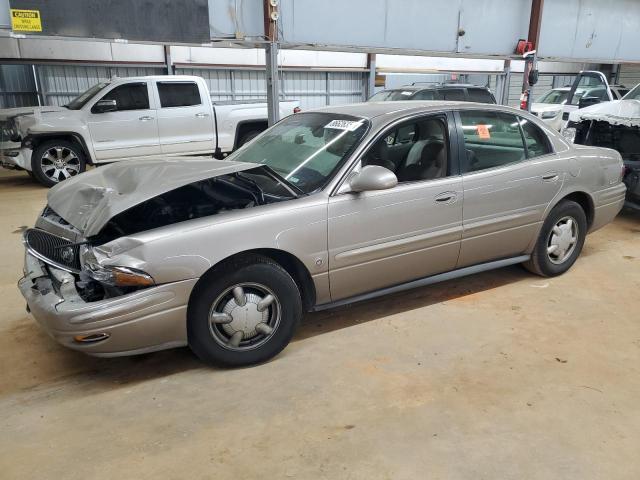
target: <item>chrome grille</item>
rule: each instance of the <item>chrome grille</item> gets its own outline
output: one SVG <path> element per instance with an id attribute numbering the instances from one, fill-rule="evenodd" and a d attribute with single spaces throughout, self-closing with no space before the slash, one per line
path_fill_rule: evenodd
<path id="1" fill-rule="evenodd" d="M 39 229 L 27 229 L 24 235 L 24 240 L 27 247 L 36 257 L 49 264 L 71 272 L 79 272 L 81 268 L 79 257 L 79 245 L 75 244 L 68 240 Z"/>

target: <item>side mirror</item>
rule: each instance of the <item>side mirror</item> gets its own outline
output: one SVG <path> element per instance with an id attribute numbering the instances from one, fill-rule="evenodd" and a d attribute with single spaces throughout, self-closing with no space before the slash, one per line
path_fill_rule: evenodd
<path id="1" fill-rule="evenodd" d="M 600 103 L 601 103 L 601 100 L 597 97 L 581 97 L 579 101 L 578 108 L 580 109 Z"/>
<path id="2" fill-rule="evenodd" d="M 398 182 L 396 175 L 388 169 L 381 166 L 373 165 L 369 165 L 364 167 L 350 179 L 349 184 L 350 190 L 353 192 L 358 192 L 380 190 L 390 189 L 396 186 Z"/>
<path id="3" fill-rule="evenodd" d="M 97 102 L 92 108 L 92 113 L 103 113 L 117 111 L 117 103 L 115 99 L 102 99 Z"/>

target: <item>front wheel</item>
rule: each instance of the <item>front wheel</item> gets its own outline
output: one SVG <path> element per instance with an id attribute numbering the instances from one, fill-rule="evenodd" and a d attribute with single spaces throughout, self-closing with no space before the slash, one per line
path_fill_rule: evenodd
<path id="1" fill-rule="evenodd" d="M 56 185 L 60 182 L 85 171 L 86 167 L 86 158 L 81 148 L 75 143 L 63 140 L 51 140 L 38 145 L 34 150 L 32 154 L 31 165 L 34 178 L 42 184 L 49 187 Z"/>
<path id="2" fill-rule="evenodd" d="M 530 260 L 523 265 L 532 272 L 545 277 L 557 276 L 567 271 L 576 261 L 582 249 L 587 233 L 587 222 L 585 213 L 581 206 L 575 202 L 567 200 L 563 200 L 551 210 L 543 225 Z"/>
<path id="3" fill-rule="evenodd" d="M 302 316 L 302 304 L 300 292 L 295 282 L 283 268 L 266 257 L 256 256 L 231 263 L 203 278 L 192 294 L 188 314 L 188 345 L 200 359 L 209 364 L 232 366 L 243 366 L 263 362 L 277 355 L 289 343 Z"/>

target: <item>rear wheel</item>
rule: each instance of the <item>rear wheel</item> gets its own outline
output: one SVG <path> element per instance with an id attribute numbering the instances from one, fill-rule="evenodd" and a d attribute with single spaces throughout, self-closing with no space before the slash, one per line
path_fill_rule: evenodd
<path id="1" fill-rule="evenodd" d="M 587 224 L 585 212 L 580 205 L 572 201 L 564 200 L 553 208 L 544 223 L 530 260 L 524 264 L 527 269 L 536 274 L 547 277 L 559 275 L 567 271 L 576 261 L 582 249 L 585 240 L 587 229 Z"/>
<path id="2" fill-rule="evenodd" d="M 263 362 L 273 357 L 286 347 L 293 335 L 302 315 L 302 305 L 300 292 L 295 282 L 283 268 L 266 257 L 253 256 L 229 264 L 202 280 L 194 292 L 188 311 L 188 342 L 195 354 L 206 363 L 229 366 L 242 366 Z"/>
<path id="3" fill-rule="evenodd" d="M 33 152 L 31 160 L 32 171 L 34 178 L 44 185 L 50 187 L 60 182 L 85 171 L 86 167 L 86 158 L 78 144 L 67 141 L 61 140 L 52 140 L 40 144 Z"/>

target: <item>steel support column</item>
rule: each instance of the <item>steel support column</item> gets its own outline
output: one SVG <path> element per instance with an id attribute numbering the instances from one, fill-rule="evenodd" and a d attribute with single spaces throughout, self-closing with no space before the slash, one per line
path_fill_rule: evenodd
<path id="1" fill-rule="evenodd" d="M 542 15 L 544 4 L 544 0 L 532 0 L 528 36 L 528 41 L 532 43 L 534 51 L 538 48 L 541 26 Z M 537 56 L 535 52 L 533 56 L 525 58 L 525 65 L 523 77 L 522 93 L 527 93 L 527 110 L 530 111 L 533 86 L 529 84 L 528 73 L 532 70 L 536 69 L 537 61 Z"/>
<path id="2" fill-rule="evenodd" d="M 277 20 L 278 18 L 277 1 L 274 6 L 269 0 L 263 0 L 264 32 L 265 39 L 269 42 L 265 47 L 266 71 L 267 95 L 268 119 L 268 125 L 271 126 L 279 120 L 279 107 L 280 85 L 278 66 Z"/>
<path id="3" fill-rule="evenodd" d="M 367 53 L 367 69 L 368 67 L 367 81 L 365 91 L 366 99 L 370 98 L 375 92 L 376 63 L 376 54 L 372 53 Z"/>

